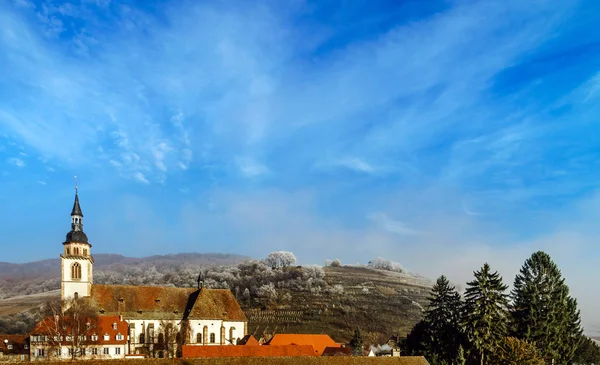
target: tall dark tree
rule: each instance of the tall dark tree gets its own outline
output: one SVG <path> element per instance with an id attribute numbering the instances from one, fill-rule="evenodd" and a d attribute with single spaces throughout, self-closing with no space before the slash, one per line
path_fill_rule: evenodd
<path id="1" fill-rule="evenodd" d="M 526 260 L 515 280 L 514 287 L 511 293 L 513 302 L 511 314 L 513 336 L 535 343 L 541 354 L 549 363 L 560 364 L 566 364 L 570 362 L 579 344 L 582 332 L 580 321 L 580 316 L 575 299 L 569 296 L 569 290 L 557 266 L 546 253 L 539 251 Z"/>
<path id="2" fill-rule="evenodd" d="M 461 344 L 463 343 L 463 335 L 460 328 L 460 309 L 462 305 L 460 297 L 454 286 L 451 285 L 445 276 L 440 276 L 433 287 L 429 298 L 430 302 L 425 312 L 423 320 L 416 325 L 407 337 L 406 344 L 407 353 L 417 355 L 426 356 L 431 364 L 437 365 L 446 364 L 452 364 L 456 362 Z"/>
<path id="3" fill-rule="evenodd" d="M 350 342 L 349 345 L 352 349 L 352 356 L 362 356 L 363 354 L 363 344 L 362 337 L 359 327 L 355 328 L 355 329 L 353 337 Z"/>
<path id="4" fill-rule="evenodd" d="M 506 335 L 507 331 L 508 313 L 507 314 L 508 300 L 508 295 L 505 293 L 508 287 L 502 283 L 502 278 L 497 271 L 492 273 L 489 266 L 486 262 L 483 267 L 478 271 L 474 272 L 475 279 L 467 284 L 465 296 L 464 314 L 462 320 L 464 330 L 467 337 L 474 350 L 478 355 L 480 360 L 480 364 L 483 365 L 485 357 L 497 348 Z"/>

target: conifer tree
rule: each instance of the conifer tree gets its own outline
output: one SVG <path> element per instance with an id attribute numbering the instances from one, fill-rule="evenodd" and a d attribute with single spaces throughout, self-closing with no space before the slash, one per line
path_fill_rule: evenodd
<path id="1" fill-rule="evenodd" d="M 446 363 L 450 364 L 454 363 L 457 358 L 459 348 L 463 341 L 463 337 L 460 327 L 460 315 L 461 301 L 460 296 L 454 287 L 449 282 L 446 277 L 442 275 L 436 282 L 432 289 L 430 298 L 430 303 L 427 308 L 424 317 L 424 321 L 427 326 L 427 344 L 428 352 L 433 357 L 439 359 L 439 363 Z"/>
<path id="2" fill-rule="evenodd" d="M 507 311 L 508 303 L 508 295 L 504 293 L 508 287 L 502 283 L 502 279 L 497 271 L 492 273 L 489 266 L 486 262 L 483 267 L 478 271 L 474 272 L 475 280 L 468 282 L 465 294 L 464 314 L 462 320 L 464 330 L 469 341 L 476 351 L 479 356 L 480 364 L 483 365 L 486 355 L 494 351 L 506 335 L 508 315 Z"/>
<path id="3" fill-rule="evenodd" d="M 513 301 L 511 313 L 513 336 L 534 343 L 542 355 L 549 363 L 560 364 L 566 364 L 570 362 L 578 346 L 582 332 L 576 300 L 569 296 L 569 290 L 560 271 L 547 253 L 537 251 L 526 261 L 516 277 L 513 290 L 511 294 Z"/>
<path id="4" fill-rule="evenodd" d="M 362 336 L 359 327 L 355 327 L 354 335 L 349 344 L 349 345 L 352 349 L 352 356 L 362 356 L 363 354 L 363 345 Z"/>

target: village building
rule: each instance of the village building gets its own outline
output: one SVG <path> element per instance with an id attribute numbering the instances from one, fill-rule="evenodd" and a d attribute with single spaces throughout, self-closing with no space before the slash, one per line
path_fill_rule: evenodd
<path id="1" fill-rule="evenodd" d="M 6 362 L 29 361 L 29 335 L 0 334 L 0 362 Z"/>
<path id="2" fill-rule="evenodd" d="M 83 349 L 72 350 L 72 340 L 67 342 L 68 330 L 63 333 L 52 332 L 54 318 L 47 318 L 40 322 L 31 335 L 31 360 L 43 360 L 55 357 L 66 359 L 73 357 L 73 351 L 78 351 L 82 358 L 109 359 L 131 357 L 168 357 L 181 356 L 181 348 L 185 343 L 201 346 L 233 345 L 247 334 L 247 318 L 230 290 L 205 288 L 199 280 L 198 288 L 180 288 L 152 286 L 102 285 L 92 283 L 94 262 L 91 245 L 83 229 L 83 216 L 77 189 L 71 215 L 71 230 L 67 233 L 61 256 L 61 299 L 64 306 L 63 311 L 68 317 L 72 302 L 77 301 L 95 308 L 97 317 L 90 326 L 89 330 L 79 334 Z"/>

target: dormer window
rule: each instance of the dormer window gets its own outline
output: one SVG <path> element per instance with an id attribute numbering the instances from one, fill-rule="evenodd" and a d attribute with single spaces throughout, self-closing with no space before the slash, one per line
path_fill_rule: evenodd
<path id="1" fill-rule="evenodd" d="M 155 299 L 155 303 L 158 304 L 160 303 L 160 299 L 156 298 L 158 299 Z"/>
<path id="2" fill-rule="evenodd" d="M 98 336 L 97 334 L 93 334 L 91 337 L 91 341 L 98 341 Z"/>
<path id="3" fill-rule="evenodd" d="M 109 334 L 105 334 L 103 337 L 104 342 L 105 341 L 108 341 L 110 338 Z"/>
<path id="4" fill-rule="evenodd" d="M 117 330 L 117 323 L 116 322 L 112 324 L 112 326 L 113 330 Z"/>
<path id="5" fill-rule="evenodd" d="M 7 349 L 12 350 L 13 349 L 13 345 L 12 344 L 8 344 L 7 347 Z"/>
<path id="6" fill-rule="evenodd" d="M 121 341 L 125 338 L 124 337 L 122 334 L 118 333 L 116 336 L 116 340 Z"/>

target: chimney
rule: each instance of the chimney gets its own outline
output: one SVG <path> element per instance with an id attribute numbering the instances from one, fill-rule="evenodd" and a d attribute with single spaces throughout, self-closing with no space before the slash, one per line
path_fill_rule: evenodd
<path id="1" fill-rule="evenodd" d="M 202 272 L 201 272 L 198 277 L 197 279 L 198 287 L 199 290 L 203 288 L 204 282 L 203 280 L 204 276 Z"/>

